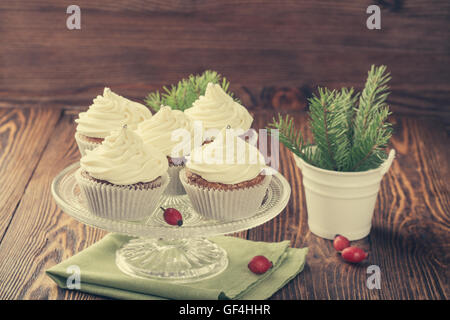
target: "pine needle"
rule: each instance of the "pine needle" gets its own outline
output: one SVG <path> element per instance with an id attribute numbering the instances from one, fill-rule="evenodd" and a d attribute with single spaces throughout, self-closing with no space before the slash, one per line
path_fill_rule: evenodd
<path id="1" fill-rule="evenodd" d="M 346 172 L 367 170 L 377 168 L 387 157 L 386 149 L 392 134 L 392 125 L 386 120 L 390 114 L 386 101 L 388 94 L 387 82 L 391 79 L 384 66 L 376 67 L 372 65 L 364 89 L 360 95 L 355 93 L 353 89 L 330 90 L 326 88 L 318 88 L 318 94 L 309 99 L 309 125 L 314 138 L 312 142 L 306 144 L 300 131 L 295 128 L 293 117 L 289 116 L 274 118 L 268 129 L 278 129 L 280 140 L 285 146 L 295 154 L 309 163 L 323 169 Z M 310 148 L 312 144 L 316 148 Z"/>
<path id="2" fill-rule="evenodd" d="M 191 75 L 187 78 L 180 80 L 176 85 L 172 85 L 169 87 L 163 87 L 163 92 L 161 93 L 158 91 L 148 94 L 145 100 L 146 104 L 154 111 L 156 112 L 160 109 L 161 105 L 165 105 L 169 106 L 173 109 L 181 110 L 182 111 L 192 106 L 193 102 L 199 98 L 200 96 L 205 94 L 206 88 L 208 83 L 220 84 L 226 93 L 233 97 L 233 93 L 229 92 L 229 81 L 224 77 L 215 71 L 208 70 L 199 75 Z"/>

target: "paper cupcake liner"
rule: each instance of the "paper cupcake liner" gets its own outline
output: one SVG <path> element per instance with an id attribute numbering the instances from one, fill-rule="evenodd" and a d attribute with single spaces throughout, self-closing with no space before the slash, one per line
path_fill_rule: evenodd
<path id="1" fill-rule="evenodd" d="M 86 150 L 92 150 L 100 146 L 100 143 L 96 143 L 88 141 L 85 139 L 77 132 L 75 135 L 75 139 L 77 143 L 79 150 L 82 156 L 83 156 L 86 154 Z"/>
<path id="2" fill-rule="evenodd" d="M 161 196 L 169 182 L 170 178 L 166 172 L 162 177 L 161 186 L 150 189 L 135 189 L 129 186 L 110 185 L 108 184 L 94 181 L 82 176 L 80 168 L 75 175 L 76 180 L 82 191 L 87 202 L 88 208 L 92 214 L 105 218 L 117 220 L 141 220 L 149 215 L 155 210 L 159 203 Z"/>
<path id="3" fill-rule="evenodd" d="M 167 187 L 164 192 L 164 194 L 171 195 L 183 195 L 187 194 L 180 180 L 179 175 L 180 171 L 184 168 L 184 165 L 181 165 L 177 166 L 169 166 L 168 170 L 168 174 L 170 178 L 170 181 Z"/>
<path id="4" fill-rule="evenodd" d="M 231 190 L 220 190 L 210 189 L 188 183 L 185 170 L 181 170 L 179 176 L 182 183 L 195 210 L 200 214 L 209 219 L 222 220 L 237 220 L 253 216 L 261 205 L 271 180 L 271 175 L 266 175 L 264 179 L 260 184 L 246 188 Z"/>

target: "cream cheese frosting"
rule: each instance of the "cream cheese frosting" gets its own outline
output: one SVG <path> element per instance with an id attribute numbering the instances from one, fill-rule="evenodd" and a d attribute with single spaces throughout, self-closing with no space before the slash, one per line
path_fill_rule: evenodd
<path id="1" fill-rule="evenodd" d="M 81 168 L 87 172 L 90 176 L 100 180 L 104 180 L 116 185 L 128 185 L 140 182 L 150 182 L 163 175 L 168 169 L 168 162 L 166 156 L 150 145 L 144 144 L 142 138 L 133 131 L 125 126 L 121 129 L 113 132 L 104 140 L 100 146 L 93 150 L 87 150 L 86 155 L 81 158 L 80 163 Z"/>
<path id="2" fill-rule="evenodd" d="M 202 121 L 204 130 L 215 129 L 220 130 L 228 125 L 235 129 L 241 128 L 245 131 L 249 129 L 251 126 L 253 119 L 245 107 L 236 102 L 233 98 L 226 93 L 219 84 L 208 83 L 205 93 L 205 95 L 201 96 L 194 102 L 192 107 L 185 110 L 184 113 L 194 121 Z"/>
<path id="3" fill-rule="evenodd" d="M 77 124 L 77 132 L 89 137 L 104 138 L 108 136 L 111 132 L 111 131 L 119 129 L 122 125 L 127 124 L 129 128 L 133 130 L 137 128 L 137 124 L 152 117 L 151 113 L 148 108 L 141 104 L 125 98 L 113 92 L 109 88 L 105 88 L 102 96 L 100 95 L 93 100 L 93 103 L 86 112 L 81 112 L 78 119 L 74 120 Z"/>
<path id="4" fill-rule="evenodd" d="M 149 144 L 161 151 L 164 155 L 176 158 L 182 157 L 190 153 L 191 137 L 192 139 L 193 130 L 190 119 L 180 110 L 173 110 L 168 106 L 162 106 L 158 112 L 154 114 L 152 118 L 139 123 L 138 128 L 136 131 L 143 139 L 144 143 Z M 189 145 L 186 148 L 182 146 L 183 142 Z"/>
<path id="5" fill-rule="evenodd" d="M 216 182 L 226 184 L 236 184 L 242 182 L 251 180 L 259 175 L 266 167 L 264 157 L 257 148 L 249 144 L 239 137 L 237 133 L 233 133 L 233 130 L 227 130 L 223 129 L 213 142 L 198 148 L 194 149 L 186 164 L 186 168 L 209 182 Z"/>

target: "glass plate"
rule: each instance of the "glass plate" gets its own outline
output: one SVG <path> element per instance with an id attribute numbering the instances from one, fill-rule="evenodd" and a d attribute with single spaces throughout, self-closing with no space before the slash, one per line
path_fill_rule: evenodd
<path id="1" fill-rule="evenodd" d="M 289 184 L 283 176 L 278 173 L 273 176 L 264 200 L 260 207 L 252 217 L 233 221 L 220 221 L 207 219 L 198 214 L 192 207 L 187 195 L 173 198 L 164 196 L 160 199 L 163 206 L 169 200 L 183 214 L 183 223 L 181 227 L 168 225 L 164 220 L 162 210 L 158 208 L 143 221 L 132 221 L 112 220 L 96 216 L 90 213 L 75 178 L 74 174 L 79 167 L 78 162 L 71 165 L 59 173 L 52 182 L 51 191 L 58 205 L 68 214 L 82 223 L 109 231 L 124 234 L 135 237 L 121 247 L 116 253 L 116 265 L 123 272 L 131 276 L 173 282 L 191 282 L 203 280 L 217 275 L 224 271 L 228 264 L 227 253 L 213 242 L 204 238 L 218 235 L 232 233 L 252 228 L 271 220 L 281 212 L 287 205 L 291 192 Z"/>
<path id="2" fill-rule="evenodd" d="M 112 232 L 116 232 L 132 236 L 172 239 L 182 239 L 194 237 L 206 237 L 237 232 L 258 226 L 276 217 L 287 205 L 290 195 L 290 186 L 284 177 L 278 173 L 273 176 L 264 201 L 253 217 L 232 221 L 220 221 L 205 219 L 193 210 L 187 197 L 177 208 L 183 215 L 183 227 L 168 225 L 163 219 L 162 210 L 158 208 L 147 218 L 141 221 L 132 221 L 114 220 L 98 217 L 89 212 L 81 191 L 75 180 L 74 173 L 79 167 L 79 163 L 74 163 L 59 173 L 53 180 L 51 190 L 58 205 L 68 214 L 77 220 L 86 224 Z"/>

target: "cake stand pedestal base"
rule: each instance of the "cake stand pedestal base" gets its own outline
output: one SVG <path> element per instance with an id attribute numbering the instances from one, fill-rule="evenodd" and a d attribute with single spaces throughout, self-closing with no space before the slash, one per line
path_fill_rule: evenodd
<path id="1" fill-rule="evenodd" d="M 84 224 L 100 228 L 107 231 L 141 238 L 133 238 L 116 251 L 116 263 L 119 269 L 129 275 L 141 278 L 153 279 L 176 282 L 193 282 L 216 276 L 227 268 L 228 260 L 226 252 L 214 243 L 204 239 L 208 237 L 229 234 L 253 228 L 274 218 L 287 206 L 291 192 L 290 185 L 282 175 L 278 173 L 274 174 L 268 187 L 265 200 L 252 217 L 231 221 L 219 221 L 206 218 L 195 211 L 187 196 L 182 194 L 171 196 L 164 195 L 160 206 L 165 208 L 172 207 L 180 211 L 183 217 L 183 223 L 181 227 L 169 226 L 165 220 L 161 208 L 157 208 L 153 213 L 149 213 L 149 217 L 140 221 L 132 221 L 108 219 L 94 215 L 90 212 L 85 198 L 75 178 L 75 174 L 80 167 L 79 161 L 62 170 L 54 179 L 51 186 L 52 194 L 59 207 L 71 216 Z"/>
<path id="2" fill-rule="evenodd" d="M 116 253 L 116 263 L 119 269 L 126 274 L 137 277 L 174 282 L 193 282 L 203 280 L 217 275 L 226 269 L 228 264 L 227 252 L 208 239 L 200 238 L 172 240 L 141 238 L 135 238 L 122 246 Z"/>

